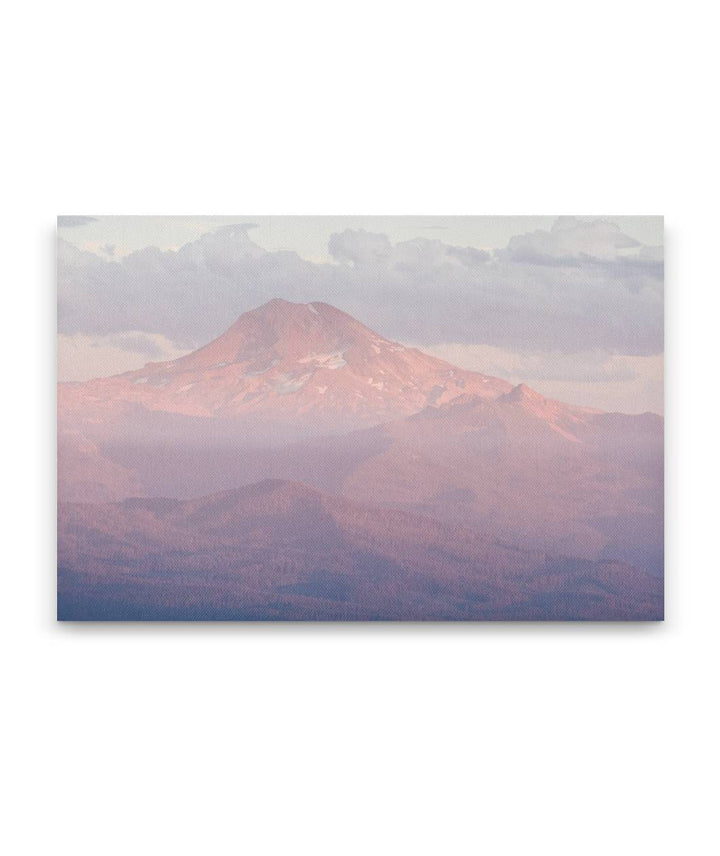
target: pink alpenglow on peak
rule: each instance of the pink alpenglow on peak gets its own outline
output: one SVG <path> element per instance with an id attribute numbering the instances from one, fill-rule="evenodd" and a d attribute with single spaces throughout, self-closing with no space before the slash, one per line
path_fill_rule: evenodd
<path id="1" fill-rule="evenodd" d="M 512 389 L 506 381 L 457 368 L 441 360 L 382 337 L 343 312 L 326 303 L 297 304 L 277 299 L 242 315 L 224 334 L 196 351 L 171 362 L 147 364 L 143 369 L 83 383 L 62 384 L 60 388 L 61 408 L 75 414 L 116 411 L 135 405 L 154 411 L 192 416 L 229 418 L 242 417 L 272 420 L 275 426 L 305 426 L 307 432 L 366 427 L 416 412 L 426 406 L 441 404 L 465 393 L 492 398 Z"/>

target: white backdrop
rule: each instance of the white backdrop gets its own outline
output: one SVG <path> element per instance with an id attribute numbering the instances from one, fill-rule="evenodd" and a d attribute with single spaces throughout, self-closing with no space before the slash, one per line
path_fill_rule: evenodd
<path id="1" fill-rule="evenodd" d="M 4 545 L 2 760 L 3 851 L 12 854 L 422 854 L 707 854 L 717 847 L 717 666 L 718 302 L 717 29 L 704 2 L 504 3 L 340 2 L 127 2 L 115 5 L 68 1 L 18 5 L 4 12 L 3 252 Z M 463 213 L 665 213 L 667 259 L 667 621 L 662 625 L 274 626 L 76 626 L 54 624 L 54 218 L 57 213 Z"/>

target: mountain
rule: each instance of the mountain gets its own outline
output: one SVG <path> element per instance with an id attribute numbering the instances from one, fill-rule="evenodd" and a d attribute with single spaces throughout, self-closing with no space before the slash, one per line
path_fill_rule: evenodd
<path id="1" fill-rule="evenodd" d="M 469 526 L 522 547 L 531 547 L 591 559 L 622 558 L 661 576 L 663 567 L 663 420 L 656 415 L 628 416 L 576 410 L 548 400 L 526 388 L 518 387 L 492 401 L 466 395 L 377 429 L 375 451 L 345 470 L 340 488 L 343 495 L 359 501 L 370 501 Z"/>
<path id="2" fill-rule="evenodd" d="M 242 488 L 192 500 L 133 499 L 111 504 L 61 504 L 58 525 L 58 609 L 60 618 L 95 620 L 104 619 L 391 619 L 656 619 L 662 616 L 662 582 L 623 562 L 571 559 L 505 545 L 467 528 L 324 494 L 288 480 L 268 480 Z"/>
<path id="3" fill-rule="evenodd" d="M 345 509 L 361 507 L 401 528 L 412 517 L 416 539 L 429 532 L 436 545 L 415 558 L 430 573 L 449 573 L 429 559 L 446 553 L 454 537 L 467 545 L 470 531 L 479 555 L 500 543 L 523 553 L 570 556 L 578 562 L 617 562 L 663 576 L 663 421 L 659 416 L 604 413 L 548 399 L 529 388 L 463 370 L 383 338 L 328 304 L 294 304 L 277 300 L 242 316 L 223 336 L 183 358 L 114 377 L 59 386 L 58 437 L 59 499 L 63 516 L 71 505 L 91 529 L 82 529 L 86 553 L 113 566 L 129 550 L 140 568 L 152 530 L 173 525 L 160 539 L 165 548 L 187 528 L 197 534 L 196 517 L 188 516 L 193 498 L 231 491 L 270 479 L 299 482 L 324 495 L 322 501 L 306 496 L 308 508 L 332 502 L 333 526 L 349 531 L 336 517 Z M 346 536 L 328 554 L 328 537 L 318 547 L 318 567 L 333 567 L 353 553 Z M 142 550 L 102 529 L 96 515 L 109 515 L 121 533 L 136 523 Z M 226 543 L 207 544 L 198 568 L 232 561 Z M 265 525 L 273 513 L 255 529 L 285 558 L 288 547 Z M 168 497 L 162 503 L 180 502 L 177 518 L 156 516 L 153 497 Z M 133 497 L 151 505 L 105 505 L 94 511 L 84 503 L 113 503 Z M 380 566 L 401 550 L 397 543 L 382 543 Z M 247 559 L 263 567 L 262 553 L 250 552 Z M 181 553 L 169 551 L 189 574 Z M 241 533 L 250 515 L 236 519 Z M 199 562 L 191 541 L 185 552 Z M 81 553 L 69 564 L 77 569 Z M 319 517 L 307 525 L 321 527 Z"/>
<path id="4" fill-rule="evenodd" d="M 296 304 L 277 299 L 242 315 L 223 335 L 198 350 L 172 362 L 151 363 L 139 370 L 87 382 L 60 384 L 59 407 L 67 419 L 78 418 L 94 421 L 136 413 L 138 409 L 204 419 L 239 420 L 244 430 L 260 429 L 260 433 L 299 436 L 365 427 L 417 412 L 427 405 L 444 403 L 463 393 L 492 398 L 511 390 L 510 384 L 499 379 L 456 368 L 443 361 L 383 338 L 345 313 L 325 303 Z"/>
<path id="5" fill-rule="evenodd" d="M 660 575 L 663 567 L 663 420 L 651 414 L 627 416 L 572 409 L 521 388 L 494 399 L 463 395 L 443 405 L 424 408 L 420 413 L 372 428 L 269 448 L 245 448 L 222 431 L 212 434 L 204 423 L 173 438 L 166 419 L 163 433 L 156 438 L 148 424 L 142 440 L 127 433 L 90 445 L 94 457 L 82 456 L 65 443 L 60 446 L 61 498 L 67 501 L 109 500 L 132 496 L 165 496 L 184 498 L 245 485 L 266 478 L 295 479 L 337 496 L 417 513 L 449 523 L 461 524 L 516 545 L 592 559 L 621 558 Z"/>
<path id="6" fill-rule="evenodd" d="M 293 304 L 278 299 L 242 316 L 223 336 L 180 360 L 86 383 L 59 385 L 59 495 L 62 502 L 108 502 L 134 496 L 186 498 L 244 486 L 267 478 L 294 479 L 330 494 L 457 524 L 519 546 L 595 560 L 605 558 L 623 559 L 660 575 L 663 567 L 663 423 L 661 417 L 603 413 L 547 399 L 530 388 L 465 371 L 385 339 L 328 304 Z"/>

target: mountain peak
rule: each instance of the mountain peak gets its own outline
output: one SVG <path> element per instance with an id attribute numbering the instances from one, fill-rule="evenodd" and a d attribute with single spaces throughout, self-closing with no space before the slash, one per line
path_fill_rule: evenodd
<path id="1" fill-rule="evenodd" d="M 284 426 L 295 431 L 317 433 L 366 427 L 416 413 L 430 405 L 440 405 L 466 393 L 492 399 L 511 390 L 507 382 L 455 367 L 439 359 L 381 336 L 342 310 L 324 302 L 297 303 L 277 298 L 241 315 L 224 334 L 194 352 L 170 362 L 152 364 L 117 377 L 94 381 L 86 388 L 93 403 L 108 400 L 144 405 L 145 409 L 198 416 L 246 417 L 275 434 Z"/>
<path id="2" fill-rule="evenodd" d="M 240 315 L 235 324 L 251 318 L 260 320 L 264 323 L 271 325 L 281 323 L 304 325 L 310 324 L 316 327 L 331 325 L 337 328 L 341 327 L 347 330 L 351 329 L 355 335 L 361 332 L 366 335 L 376 336 L 373 331 L 366 327 L 350 315 L 330 304 L 320 301 L 316 301 L 305 303 L 289 301 L 282 298 L 275 298 L 258 307 Z"/>
<path id="3" fill-rule="evenodd" d="M 260 360 L 261 364 L 272 362 L 276 364 L 287 360 L 300 361 L 313 355 L 339 353 L 358 343 L 381 338 L 349 315 L 326 303 L 298 303 L 279 298 L 275 298 L 254 309 L 242 314 L 227 331 L 204 347 L 176 361 L 177 365 L 200 367 L 218 367 Z"/>
<path id="4" fill-rule="evenodd" d="M 317 326 L 329 325 L 349 327 L 356 332 L 361 330 L 370 335 L 377 335 L 350 315 L 330 304 L 320 301 L 316 301 L 305 303 L 289 301 L 281 298 L 275 298 L 253 309 L 240 315 L 235 323 L 250 318 L 260 319 L 265 323 L 273 324 L 283 322 L 300 324 L 305 323 L 312 323 Z"/>
<path id="5" fill-rule="evenodd" d="M 304 310 L 309 308 L 310 304 L 305 304 L 291 301 L 281 298 L 273 298 L 250 312 L 259 314 L 270 313 L 276 311 L 287 311 Z"/>
<path id="6" fill-rule="evenodd" d="M 547 400 L 539 393 L 524 383 L 520 383 L 511 389 L 507 394 L 503 396 L 503 400 L 508 402 L 525 403 L 540 405 L 546 404 Z"/>

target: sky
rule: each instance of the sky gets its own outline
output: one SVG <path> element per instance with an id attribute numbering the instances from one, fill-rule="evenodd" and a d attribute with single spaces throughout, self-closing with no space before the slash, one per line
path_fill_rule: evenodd
<path id="1" fill-rule="evenodd" d="M 244 222 L 253 223 L 252 240 L 268 251 L 291 250 L 310 261 L 327 262 L 333 259 L 327 250 L 331 235 L 351 228 L 386 234 L 393 243 L 420 237 L 441 240 L 449 244 L 489 249 L 503 247 L 515 235 L 540 229 L 550 229 L 557 218 L 553 216 L 322 216 L 139 216 L 58 217 L 59 236 L 83 248 L 116 259 L 148 246 L 155 246 L 163 250 L 174 250 L 210 231 Z M 623 232 L 645 244 L 657 245 L 663 242 L 662 217 L 623 216 L 610 218 L 613 222 L 622 223 Z"/>
<path id="2" fill-rule="evenodd" d="M 94 216 L 65 215 L 58 218 L 58 380 L 83 380 L 138 368 L 150 361 L 173 359 L 221 334 L 240 314 L 276 296 L 303 302 L 321 299 L 343 309 L 388 338 L 413 345 L 463 367 L 528 384 L 547 396 L 606 410 L 663 412 L 663 220 L 656 216 L 518 216 L 514 217 L 384 216 L 232 217 Z"/>

